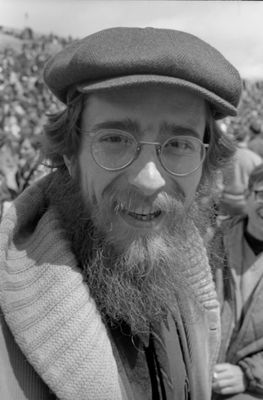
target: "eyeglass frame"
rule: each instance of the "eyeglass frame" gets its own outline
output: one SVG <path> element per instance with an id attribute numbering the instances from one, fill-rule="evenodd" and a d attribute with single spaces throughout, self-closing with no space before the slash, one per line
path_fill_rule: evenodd
<path id="1" fill-rule="evenodd" d="M 103 130 L 99 131 L 92 137 L 91 142 L 91 154 L 96 164 L 105 170 L 111 172 L 120 171 L 126 168 L 132 164 L 138 157 L 141 152 L 142 145 L 155 145 L 156 154 L 161 165 L 165 171 L 172 175 L 181 177 L 189 175 L 193 173 L 200 168 L 204 161 L 206 157 L 206 151 L 209 147 L 209 144 L 203 142 L 198 138 L 193 136 L 185 135 L 180 135 L 169 138 L 162 143 L 158 142 L 142 141 L 138 141 L 131 133 L 118 129 L 113 129 L 114 131 L 119 132 L 131 137 L 135 141 L 136 145 L 136 151 L 133 158 L 127 163 L 124 166 L 116 168 L 109 168 L 102 165 L 97 161 L 93 153 L 92 148 L 92 143 L 96 140 L 97 136 L 100 132 L 103 133 Z M 200 143 L 201 147 L 204 151 L 204 154 L 198 166 L 191 171 L 183 174 L 174 173 L 167 168 L 162 161 L 161 155 L 161 151 L 165 144 L 171 140 L 177 137 L 190 138 L 195 140 Z M 95 132 L 85 130 L 78 128 L 79 132 L 90 136 L 90 134 Z"/>

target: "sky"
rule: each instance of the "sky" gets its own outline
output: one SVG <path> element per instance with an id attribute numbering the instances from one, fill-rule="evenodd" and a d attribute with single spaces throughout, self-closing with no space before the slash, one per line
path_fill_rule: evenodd
<path id="1" fill-rule="evenodd" d="M 114 26 L 151 26 L 183 30 L 196 35 L 205 40 L 222 52 L 227 59 L 234 64 L 244 78 L 251 79 L 263 79 L 263 1 L 154 1 L 99 0 L 95 1 L 81 0 L 0 0 L 0 25 L 19 29 L 27 26 L 40 33 L 53 33 L 66 37 L 71 36 L 75 38 L 83 37 L 98 30 Z"/>

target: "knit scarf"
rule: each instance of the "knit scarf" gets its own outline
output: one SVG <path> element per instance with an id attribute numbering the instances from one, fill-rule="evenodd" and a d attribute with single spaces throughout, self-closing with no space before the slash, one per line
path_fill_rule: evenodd
<path id="1" fill-rule="evenodd" d="M 69 243 L 66 239 L 55 212 L 49 208 L 45 193 L 52 180 L 52 173 L 26 190 L 18 197 L 8 211 L 2 222 L 0 230 L 0 307 L 17 343 L 31 364 L 43 380 L 60 400 L 118 400 L 126 397 L 118 371 L 109 336 L 83 277 Z M 188 250 L 189 261 L 193 268 L 187 272 L 189 284 L 195 289 L 198 301 L 208 316 L 211 331 L 219 331 L 218 304 L 207 258 L 204 250 L 197 255 L 196 249 L 204 248 L 201 237 L 194 235 Z M 209 365 L 212 365 L 216 358 L 219 344 L 215 333 L 210 343 Z"/>
<path id="2" fill-rule="evenodd" d="M 49 183 L 49 176 L 36 185 L 25 191 L 8 211 L 1 225 L 0 234 L 0 306 L 17 343 L 39 375 L 60 400 L 118 400 L 123 398 L 117 367 L 108 335 L 99 313 L 79 270 L 69 244 L 65 240 L 57 218 L 52 210 L 46 209 L 44 189 Z"/>

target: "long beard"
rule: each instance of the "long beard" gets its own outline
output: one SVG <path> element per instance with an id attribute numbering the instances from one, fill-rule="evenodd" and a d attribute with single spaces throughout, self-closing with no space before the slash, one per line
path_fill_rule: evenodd
<path id="1" fill-rule="evenodd" d="M 72 248 L 81 268 L 91 294 L 95 301 L 105 323 L 113 326 L 125 322 L 130 328 L 133 334 L 148 332 L 149 324 L 164 321 L 168 312 L 175 314 L 179 313 L 186 321 L 192 323 L 203 309 L 197 299 L 194 286 L 190 277 L 193 264 L 206 262 L 206 254 L 199 230 L 195 228 L 197 220 L 204 227 L 204 217 L 200 218 L 199 210 L 196 204 L 189 210 L 185 212 L 181 198 L 175 198 L 164 193 L 159 195 L 157 200 L 158 206 L 167 212 L 169 217 L 165 226 L 160 232 L 152 232 L 139 236 L 138 232 L 133 229 L 119 232 L 111 230 L 111 219 L 112 215 L 109 211 L 109 204 L 113 204 L 116 197 L 125 198 L 123 193 L 110 192 L 100 204 L 88 204 L 84 201 L 78 182 L 74 181 L 65 173 L 52 185 L 50 197 L 61 218 L 61 222 L 65 229 L 65 233 L 72 244 Z M 129 203 L 134 200 L 126 193 Z M 193 242 L 195 247 L 194 252 L 194 258 L 188 255 L 193 254 Z"/>

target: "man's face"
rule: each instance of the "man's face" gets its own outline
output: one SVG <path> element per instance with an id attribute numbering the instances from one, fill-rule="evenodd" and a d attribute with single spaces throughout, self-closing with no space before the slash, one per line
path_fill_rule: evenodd
<path id="1" fill-rule="evenodd" d="M 89 96 L 87 103 L 82 116 L 81 129 L 91 133 L 83 135 L 78 164 L 83 195 L 89 204 L 99 205 L 104 202 L 108 205 L 110 216 L 110 230 L 114 237 L 114 232 L 122 233 L 129 231 L 135 235 L 143 235 L 153 231 L 158 232 L 167 222 L 167 214 L 164 210 L 160 211 L 155 203 L 162 192 L 182 200 L 186 209 L 190 206 L 194 198 L 202 173 L 202 167 L 190 175 L 180 177 L 172 175 L 162 167 L 156 153 L 155 146 L 151 145 L 144 145 L 138 158 L 125 169 L 118 171 L 108 171 L 97 165 L 91 154 L 90 139 L 99 131 L 114 127 L 130 133 L 139 141 L 161 142 L 176 135 L 184 135 L 193 136 L 203 140 L 206 122 L 206 108 L 204 100 L 184 89 L 175 89 L 156 87 L 124 89 Z M 112 191 L 117 193 L 115 197 L 115 203 L 111 205 L 110 196 Z M 117 213 L 109 208 L 122 209 Z"/>
<path id="2" fill-rule="evenodd" d="M 263 227 L 263 182 L 260 183 L 256 183 L 254 184 L 252 189 L 249 193 L 247 199 L 247 212 L 249 220 L 249 226 L 253 228 L 251 234 L 253 234 L 253 230 L 255 234 L 256 233 L 258 229 L 262 231 Z"/>
<path id="3" fill-rule="evenodd" d="M 144 331 L 150 322 L 161 320 L 168 309 L 172 309 L 179 298 L 186 318 L 191 319 L 187 305 L 190 298 L 198 296 L 189 277 L 193 270 L 207 270 L 207 258 L 204 246 L 194 222 L 198 221 L 197 201 L 192 206 L 202 173 L 202 166 L 191 174 L 182 177 L 174 176 L 164 169 L 157 156 L 155 146 L 148 144 L 143 145 L 139 156 L 127 167 L 118 171 L 106 171 L 95 162 L 91 152 L 91 139 L 102 131 L 111 128 L 124 130 L 135 136 L 138 141 L 151 142 L 162 142 L 179 134 L 193 136 L 203 140 L 206 122 L 206 106 L 203 100 L 183 89 L 174 90 L 161 88 L 141 88 L 139 89 L 123 89 L 89 97 L 82 116 L 81 129 L 89 133 L 82 133 L 82 141 L 77 162 L 65 158 L 73 179 L 69 180 L 69 186 L 65 185 L 65 195 L 61 195 L 63 187 L 59 188 L 60 210 L 66 230 L 72 234 L 73 250 L 78 258 L 91 293 L 102 314 L 112 321 L 126 321 L 134 333 Z M 109 136 L 110 148 L 115 149 L 116 136 Z M 108 147 L 108 135 L 105 139 Z M 172 147 L 172 154 L 177 151 Z M 67 173 L 64 179 L 69 179 Z"/>

